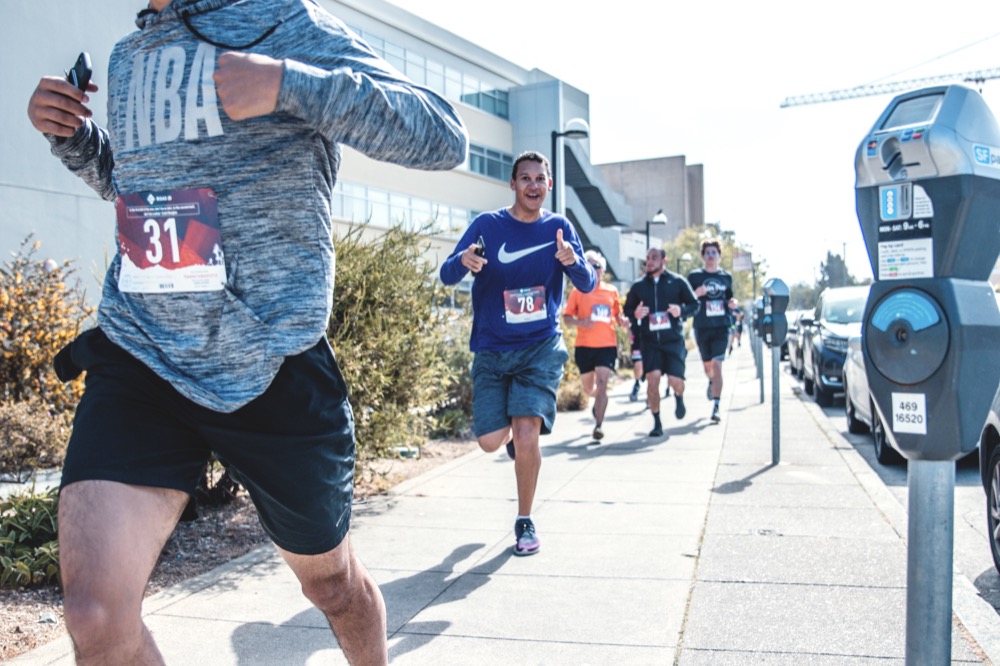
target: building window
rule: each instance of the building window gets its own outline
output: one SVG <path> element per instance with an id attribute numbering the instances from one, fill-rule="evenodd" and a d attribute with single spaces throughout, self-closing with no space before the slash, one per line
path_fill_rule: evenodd
<path id="1" fill-rule="evenodd" d="M 508 182 L 514 159 L 512 155 L 473 144 L 471 144 L 469 151 L 469 168 L 472 172 L 503 181 Z"/>
<path id="2" fill-rule="evenodd" d="M 350 25 L 349 29 L 361 36 L 372 48 L 380 56 L 416 83 L 427 86 L 447 98 L 462 102 L 505 120 L 509 119 L 509 95 L 507 90 L 487 88 L 485 84 L 477 78 L 460 70 L 445 66 L 372 33 Z"/>
<path id="3" fill-rule="evenodd" d="M 398 226 L 408 231 L 420 231 L 445 238 L 458 239 L 472 219 L 472 212 L 466 209 L 433 202 L 422 198 L 338 180 L 334 190 L 331 208 L 333 217 L 355 224 L 370 224 L 383 228 Z"/>

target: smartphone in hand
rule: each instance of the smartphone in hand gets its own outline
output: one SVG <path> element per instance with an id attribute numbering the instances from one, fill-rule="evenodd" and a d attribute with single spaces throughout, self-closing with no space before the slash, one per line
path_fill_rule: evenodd
<path id="1" fill-rule="evenodd" d="M 475 246 L 474 252 L 476 256 L 481 257 L 485 257 L 485 244 L 482 236 L 480 235 Z M 473 271 L 474 276 L 479 271 Z"/>
<path id="2" fill-rule="evenodd" d="M 67 74 L 67 80 L 81 90 L 86 91 L 93 72 L 89 53 L 82 51 L 73 67 Z"/>

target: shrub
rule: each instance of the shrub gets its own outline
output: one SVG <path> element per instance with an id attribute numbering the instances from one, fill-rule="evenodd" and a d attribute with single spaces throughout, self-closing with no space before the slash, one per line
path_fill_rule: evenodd
<path id="1" fill-rule="evenodd" d="M 70 432 L 67 415 L 54 415 L 36 398 L 32 397 L 19 403 L 11 400 L 0 401 L 0 477 L 13 479 L 23 484 L 34 470 L 61 466 Z"/>
<path id="2" fill-rule="evenodd" d="M 364 227 L 352 227 L 343 238 L 335 239 L 337 254 L 336 290 L 328 334 L 347 384 L 356 421 L 358 463 L 386 455 L 396 447 L 408 445 L 426 436 L 433 406 L 446 400 L 448 371 L 440 353 L 440 318 L 434 305 L 441 300 L 442 287 L 431 277 L 434 268 L 423 258 L 427 241 L 419 233 L 393 228 L 370 242 L 363 239 Z"/>
<path id="3" fill-rule="evenodd" d="M 30 492 L 14 495 L 0 501 L 0 585 L 9 588 L 29 587 L 59 580 L 57 529 L 57 513 L 58 489 L 53 489 L 39 494 Z"/>
<path id="4" fill-rule="evenodd" d="M 85 305 L 85 297 L 77 281 L 68 282 L 73 272 L 68 261 L 60 265 L 51 260 L 40 261 L 33 258 L 41 242 L 31 243 L 31 235 L 22 244 L 14 259 L 0 267 L 0 383 L 3 387 L 0 399 L 22 401 L 32 397 L 40 398 L 56 412 L 71 410 L 78 401 L 83 389 L 82 378 L 65 384 L 58 380 L 52 367 L 52 360 L 57 352 L 76 337 L 83 323 L 93 311 Z"/>

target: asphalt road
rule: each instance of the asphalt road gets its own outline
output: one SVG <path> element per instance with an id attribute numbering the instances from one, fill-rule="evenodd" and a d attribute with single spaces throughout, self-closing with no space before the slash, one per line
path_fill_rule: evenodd
<path id="1" fill-rule="evenodd" d="M 979 476 L 978 451 L 956 463 L 954 546 L 954 561 L 956 570 L 962 573 L 977 589 L 980 595 L 1000 613 L 1000 576 L 994 566 L 990 550 L 986 519 L 986 497 Z M 862 456 L 904 507 L 908 504 L 907 464 L 883 465 L 876 460 L 871 434 L 852 434 L 848 432 L 843 396 L 835 398 L 833 406 L 822 409 L 832 424 Z M 802 384 L 789 373 L 787 362 L 783 362 L 781 381 L 788 382 L 793 386 Z"/>

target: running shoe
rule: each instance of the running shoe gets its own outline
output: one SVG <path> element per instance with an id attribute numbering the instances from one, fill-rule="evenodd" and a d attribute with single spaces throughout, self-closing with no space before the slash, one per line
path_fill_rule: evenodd
<path id="1" fill-rule="evenodd" d="M 517 556 L 525 556 L 534 554 L 538 552 L 540 547 L 540 541 L 536 535 L 534 523 L 529 519 L 519 519 L 515 525 L 515 529 L 516 543 L 513 549 L 513 554 Z"/>
<path id="2" fill-rule="evenodd" d="M 630 402 L 634 402 L 638 401 L 638 394 L 640 386 L 639 382 L 636 381 L 630 394 Z"/>
<path id="3" fill-rule="evenodd" d="M 603 439 L 604 435 L 602 428 L 600 426 L 596 426 L 593 431 L 592 436 L 594 440 L 599 440 Z"/>
<path id="4" fill-rule="evenodd" d="M 515 448 L 512 440 L 506 444 L 506 450 L 508 455 L 511 460 L 515 460 Z"/>
<path id="5" fill-rule="evenodd" d="M 719 414 L 719 407 L 717 403 L 713 408 L 711 416 L 711 420 L 716 423 L 722 420 Z"/>
<path id="6" fill-rule="evenodd" d="M 658 437 L 663 436 L 664 432 L 661 423 L 657 419 L 654 423 L 654 428 L 650 431 L 649 436 L 652 437 Z"/>
<path id="7" fill-rule="evenodd" d="M 675 415 L 678 420 L 683 419 L 686 413 L 686 410 L 682 396 L 675 396 L 676 402 Z"/>

